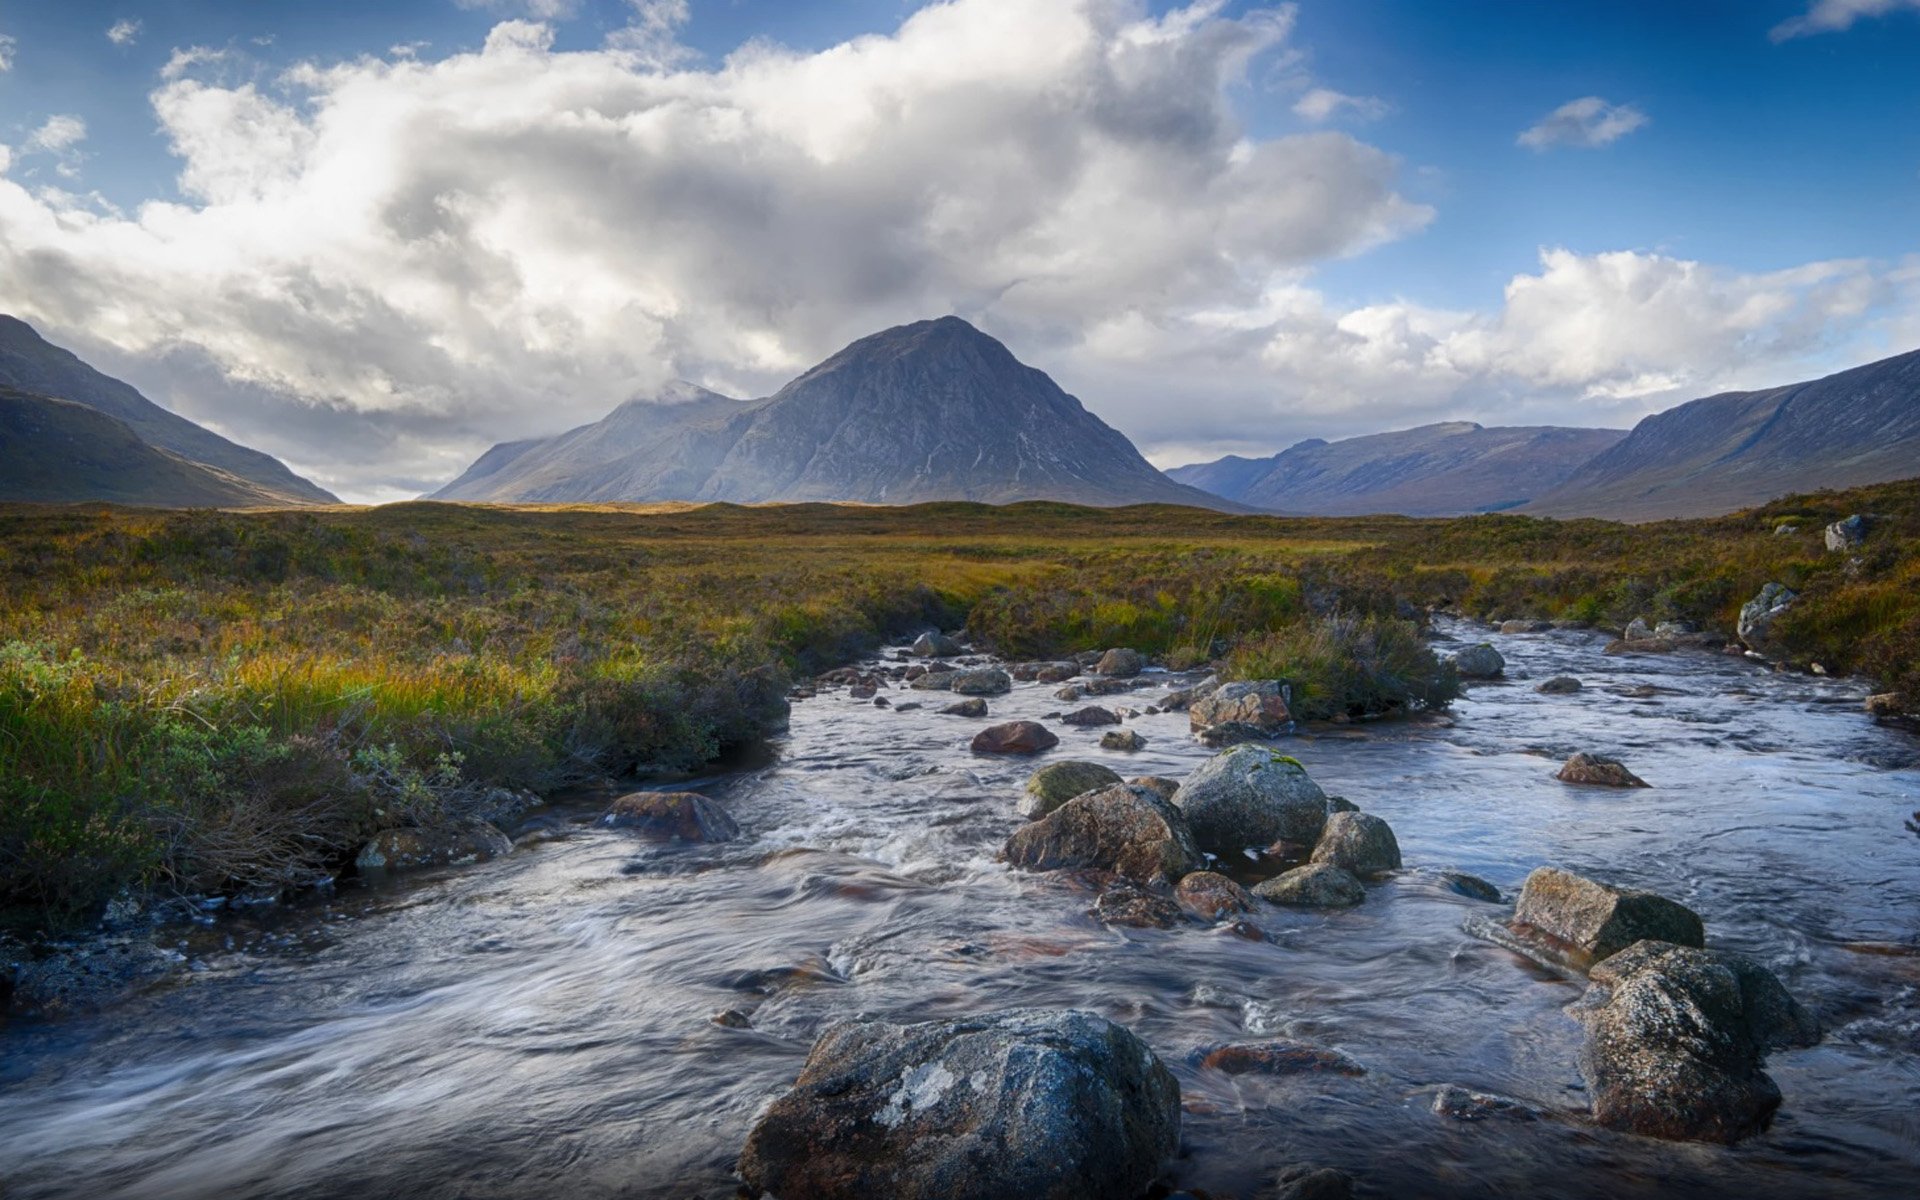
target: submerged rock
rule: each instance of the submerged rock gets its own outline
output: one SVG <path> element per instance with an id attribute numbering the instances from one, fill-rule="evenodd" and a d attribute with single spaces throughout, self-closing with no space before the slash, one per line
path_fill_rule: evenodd
<path id="1" fill-rule="evenodd" d="M 1502 894 L 1496 886 L 1476 876 L 1459 872 L 1443 872 L 1440 877 L 1445 886 L 1456 893 L 1468 898 L 1498 904 L 1502 899 Z"/>
<path id="2" fill-rule="evenodd" d="M 1314 863 L 1291 870 L 1257 885 L 1252 893 L 1273 903 L 1296 907 L 1352 907 L 1365 899 L 1365 889 L 1361 881 L 1348 871 L 1328 863 Z"/>
<path id="3" fill-rule="evenodd" d="M 977 718 L 988 716 L 989 708 L 984 699 L 976 697 L 948 705 L 939 710 L 940 714 Z"/>
<path id="4" fill-rule="evenodd" d="M 1769 582 L 1741 608 L 1736 629 L 1740 641 L 1755 651 L 1764 651 L 1770 639 L 1773 625 L 1798 599 L 1797 593 L 1777 582 Z"/>
<path id="5" fill-rule="evenodd" d="M 464 864 L 484 861 L 510 853 L 512 841 L 498 828 L 483 822 L 429 828 L 412 827 L 387 830 L 375 835 L 356 855 L 355 866 L 362 871 L 386 870 Z"/>
<path id="6" fill-rule="evenodd" d="M 1350 1076 L 1365 1075 L 1365 1068 L 1349 1057 L 1339 1052 L 1291 1040 L 1275 1039 L 1266 1042 L 1231 1044 L 1203 1050 L 1196 1056 L 1200 1067 L 1232 1075 L 1258 1074 L 1263 1075 L 1335 1074 Z"/>
<path id="7" fill-rule="evenodd" d="M 1464 678 L 1479 679 L 1500 677 L 1504 672 L 1505 660 L 1491 644 L 1485 642 L 1462 649 L 1453 654 L 1450 659 L 1459 675 Z"/>
<path id="8" fill-rule="evenodd" d="M 1104 652 L 1092 668 L 1094 673 L 1110 677 L 1127 678 L 1139 675 L 1145 667 L 1144 657 L 1136 651 L 1128 648 L 1113 648 Z"/>
<path id="9" fill-rule="evenodd" d="M 1526 1122 L 1538 1120 L 1542 1115 L 1537 1109 L 1511 1098 L 1475 1091 L 1457 1085 L 1449 1084 L 1441 1087 L 1435 1095 L 1430 1109 L 1434 1114 L 1465 1122 L 1476 1122 L 1491 1119 L 1502 1119 Z"/>
<path id="10" fill-rule="evenodd" d="M 717 803 L 703 795 L 687 792 L 636 792 L 618 797 L 599 823 L 606 827 L 632 830 L 650 837 L 690 842 L 727 842 L 739 837 L 741 831 L 729 813 Z"/>
<path id="11" fill-rule="evenodd" d="M 1172 800 L 1186 815 L 1200 849 L 1216 854 L 1233 854 L 1250 847 L 1266 847 L 1277 841 L 1295 842 L 1306 848 L 1318 841 L 1327 819 L 1327 797 L 1297 760 L 1254 746 L 1240 745 L 1215 755 L 1188 776 Z"/>
<path id="12" fill-rule="evenodd" d="M 160 948 L 141 937 L 93 939 L 56 947 L 15 963 L 0 963 L 0 1012 L 51 1017 L 88 1014 L 111 1008 L 166 980 L 186 965 L 181 955 Z"/>
<path id="13" fill-rule="evenodd" d="M 1029 755 L 1039 753 L 1058 745 L 1058 737 L 1042 725 L 1031 721 L 1014 721 L 991 726 L 976 735 L 969 746 L 974 753 Z"/>
<path id="14" fill-rule="evenodd" d="M 1143 750 L 1148 743 L 1146 738 L 1133 730 L 1116 730 L 1104 733 L 1099 744 L 1102 749 L 1127 752 Z"/>
<path id="15" fill-rule="evenodd" d="M 1551 695 L 1576 693 L 1582 690 L 1583 685 L 1580 680 L 1570 676 L 1557 676 L 1545 681 L 1536 687 L 1536 692 Z"/>
<path id="16" fill-rule="evenodd" d="M 1006 672 L 988 667 L 987 669 L 959 671 L 954 673 L 948 689 L 957 695 L 981 696 L 1005 694 L 1011 690 L 1012 680 Z"/>
<path id="17" fill-rule="evenodd" d="M 1704 927 L 1698 915 L 1682 905 L 1651 892 L 1618 888 L 1551 867 L 1540 867 L 1528 875 L 1516 905 L 1513 923 L 1517 932 L 1538 934 L 1552 940 L 1548 948 L 1572 952 L 1564 955 L 1571 965 L 1588 968 L 1641 940 L 1650 939 L 1694 947 L 1704 946 Z"/>
<path id="18" fill-rule="evenodd" d="M 1666 1139 L 1733 1142 L 1763 1129 L 1782 1100 L 1777 1086 L 1761 1069 L 1768 1050 L 1814 1045 L 1822 1037 L 1818 1020 L 1792 998 L 1772 973 L 1740 955 L 1644 940 L 1595 967 L 1588 994 L 1571 1010 L 1588 1031 L 1579 1066 L 1590 1091 L 1595 1119 L 1607 1127 Z"/>
<path id="19" fill-rule="evenodd" d="M 1205 694 L 1192 697 L 1187 704 L 1190 727 L 1194 734 L 1211 745 L 1270 738 L 1284 732 L 1292 721 L 1284 685 L 1276 680 L 1237 682 L 1222 684 Z"/>
<path id="20" fill-rule="evenodd" d="M 1647 788 L 1648 784 L 1630 771 L 1617 759 L 1579 751 L 1568 758 L 1555 777 L 1565 783 L 1622 788 Z"/>
<path id="21" fill-rule="evenodd" d="M 1227 877 L 1215 872 L 1202 870 L 1183 875 L 1175 889 L 1175 899 L 1188 911 L 1205 920 L 1218 920 L 1227 916 L 1254 911 L 1253 897 L 1245 888 Z"/>
<path id="22" fill-rule="evenodd" d="M 1351 1200 L 1354 1186 L 1352 1178 L 1345 1173 L 1331 1168 L 1320 1168 L 1307 1165 L 1297 1165 L 1282 1170 L 1276 1181 L 1276 1190 L 1271 1193 L 1272 1200 Z"/>
<path id="23" fill-rule="evenodd" d="M 1371 814 L 1341 811 L 1327 817 L 1324 829 L 1311 855 L 1311 862 L 1331 864 L 1360 877 L 1382 874 L 1402 868 L 1402 859 L 1396 838 L 1387 822 Z"/>
<path id="24" fill-rule="evenodd" d="M 963 647 L 956 639 L 941 633 L 930 631 L 919 636 L 911 646 L 911 654 L 927 658 L 956 656 L 963 652 Z"/>
<path id="25" fill-rule="evenodd" d="M 1043 817 L 1077 796 L 1119 784 L 1123 781 L 1114 771 L 1097 763 L 1069 760 L 1050 764 L 1037 771 L 1028 779 L 1018 813 L 1029 820 Z"/>
<path id="26" fill-rule="evenodd" d="M 1073 798 L 1044 817 L 1017 830 L 1005 844 L 1004 855 L 1011 866 L 1032 870 L 1093 868 L 1110 871 L 1144 885 L 1170 884 L 1201 865 L 1201 858 L 1181 811 L 1145 788 L 1120 784 Z"/>
<path id="27" fill-rule="evenodd" d="M 977 1018 L 912 1025 L 873 1021 L 838 1025 L 819 1037 L 791 1092 L 775 1101 L 750 1134 L 738 1165 L 749 1187 L 789 1200 L 845 1200 L 850 1197 L 884 1197 L 888 1200 L 1080 1200 L 1085 1197 L 1131 1197 L 1144 1194 L 1179 1143 L 1180 1095 L 1177 1081 L 1147 1046 L 1129 1031 L 1089 1012 L 1016 1010 Z"/>

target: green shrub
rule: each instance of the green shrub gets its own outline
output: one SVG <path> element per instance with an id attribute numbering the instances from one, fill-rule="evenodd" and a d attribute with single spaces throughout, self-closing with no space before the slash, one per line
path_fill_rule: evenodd
<path id="1" fill-rule="evenodd" d="M 1297 718 L 1310 720 L 1381 715 L 1446 708 L 1458 694 L 1458 678 L 1452 666 L 1439 660 L 1410 621 L 1388 617 L 1340 614 L 1300 621 L 1244 642 L 1228 656 L 1222 677 L 1237 680 L 1276 679 L 1291 684 L 1291 706 Z"/>

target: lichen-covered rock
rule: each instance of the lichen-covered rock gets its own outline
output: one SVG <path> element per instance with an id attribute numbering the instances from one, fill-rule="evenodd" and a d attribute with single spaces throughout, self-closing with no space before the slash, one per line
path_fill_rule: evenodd
<path id="1" fill-rule="evenodd" d="M 947 657 L 962 654 L 963 648 L 958 641 L 942 633 L 929 631 L 919 636 L 911 646 L 911 653 L 921 657 Z"/>
<path id="2" fill-rule="evenodd" d="M 1175 899 L 1188 911 L 1205 920 L 1218 920 L 1227 916 L 1254 911 L 1253 897 L 1245 888 L 1227 877 L 1212 871 L 1194 871 L 1182 877 L 1175 889 Z"/>
<path id="3" fill-rule="evenodd" d="M 1327 819 L 1327 797 L 1297 760 L 1256 746 L 1240 745 L 1213 756 L 1190 775 L 1175 794 L 1173 802 L 1186 814 L 1200 848 L 1222 856 L 1287 840 L 1308 848 L 1317 842 Z"/>
<path id="4" fill-rule="evenodd" d="M 1112 730 L 1103 734 L 1100 743 L 1101 749 L 1126 752 L 1135 752 L 1145 748 L 1148 743 L 1147 739 L 1133 730 Z"/>
<path id="5" fill-rule="evenodd" d="M 1176 1080 L 1149 1048 L 1129 1031 L 1091 1013 L 1016 1010 L 983 1017 L 913 1025 L 863 1021 L 833 1027 L 818 1039 L 793 1089 L 770 1107 L 749 1136 L 738 1166 L 749 1187 L 787 1200 L 846 1200 L 853 1197 L 885 1197 L 889 1200 L 1080 1200 L 1084 1197 L 1131 1197 L 1145 1193 L 1179 1142 L 1180 1094 Z"/>
<path id="6" fill-rule="evenodd" d="M 1117 773 L 1100 764 L 1082 761 L 1069 760 L 1050 764 L 1035 772 L 1028 780 L 1018 813 L 1029 820 L 1043 817 L 1077 796 L 1109 787 L 1123 782 Z"/>
<path id="7" fill-rule="evenodd" d="M 512 841 L 497 828 L 482 821 L 431 828 L 402 828 L 387 830 L 375 835 L 356 855 L 355 866 L 362 871 L 405 869 L 430 866 L 461 865 L 487 860 L 510 853 Z"/>
<path id="8" fill-rule="evenodd" d="M 605 827 L 631 830 L 653 838 L 690 842 L 726 842 L 740 837 L 740 828 L 728 812 L 714 801 L 698 793 L 682 792 L 643 792 L 624 795 L 615 800 L 600 822 Z"/>
<path id="9" fill-rule="evenodd" d="M 1288 906 L 1321 908 L 1348 907 L 1361 903 L 1365 897 L 1365 889 L 1360 880 L 1348 871 L 1328 863 L 1314 863 L 1288 871 L 1261 883 L 1253 889 L 1253 894 L 1274 903 Z"/>
<path id="10" fill-rule="evenodd" d="M 1562 782 L 1576 784 L 1622 788 L 1646 788 L 1648 784 L 1630 771 L 1617 759 L 1585 752 L 1578 752 L 1569 757 L 1555 777 Z"/>
<path id="11" fill-rule="evenodd" d="M 1464 678 L 1493 678 L 1504 674 L 1505 660 L 1489 642 L 1461 649 L 1449 657 L 1459 675 Z"/>
<path id="12" fill-rule="evenodd" d="M 1401 869 L 1402 860 L 1396 837 L 1387 822 L 1371 814 L 1341 811 L 1328 816 L 1322 833 L 1312 852 L 1311 861 L 1337 866 L 1356 876 L 1365 877 Z"/>
<path id="13" fill-rule="evenodd" d="M 1742 606 L 1736 627 L 1736 631 L 1742 643 L 1757 651 L 1765 651 L 1775 621 L 1792 606 L 1798 597 L 1797 593 L 1777 582 L 1768 582 L 1755 597 Z"/>
<path id="14" fill-rule="evenodd" d="M 1292 721 L 1283 683 L 1272 680 L 1222 683 L 1205 694 L 1192 697 L 1187 704 L 1190 727 L 1194 734 L 1213 744 L 1269 738 L 1284 732 Z"/>
<path id="15" fill-rule="evenodd" d="M 1854 514 L 1825 527 L 1823 534 L 1825 547 L 1830 552 L 1842 552 L 1856 548 L 1864 542 L 1868 530 L 1866 518 L 1860 514 Z"/>
<path id="16" fill-rule="evenodd" d="M 1028 755 L 1039 753 L 1058 745 L 1058 737 L 1042 725 L 1031 721 L 1013 721 L 988 727 L 975 736 L 970 745 L 973 753 Z"/>
<path id="17" fill-rule="evenodd" d="M 1011 690 L 1012 680 L 1006 672 L 992 668 L 960 671 L 954 673 L 948 689 L 957 695 L 982 696 L 1005 694 Z"/>
<path id="18" fill-rule="evenodd" d="M 1551 695 L 1576 693 L 1582 690 L 1582 683 L 1578 679 L 1568 676 L 1557 676 L 1544 681 L 1535 688 L 1538 693 Z"/>
<path id="19" fill-rule="evenodd" d="M 1645 938 L 1694 947 L 1704 946 L 1704 928 L 1699 916 L 1685 906 L 1651 892 L 1618 888 L 1551 867 L 1540 867 L 1528 875 L 1516 905 L 1513 923 L 1522 932 L 1541 934 L 1559 944 L 1571 965 L 1589 967 Z"/>
<path id="20" fill-rule="evenodd" d="M 948 705 L 939 710 L 940 714 L 976 718 L 988 716 L 989 709 L 985 699 L 976 697 Z"/>
<path id="21" fill-rule="evenodd" d="M 1126 648 L 1113 648 L 1104 652 L 1093 668 L 1094 673 L 1110 677 L 1126 678 L 1139 675 L 1145 667 L 1145 660 L 1137 651 Z"/>
<path id="22" fill-rule="evenodd" d="M 1070 726 L 1086 728 L 1120 724 L 1121 718 L 1111 710 L 1100 706 L 1088 706 L 1066 713 L 1059 718 L 1062 723 Z"/>
<path id="23" fill-rule="evenodd" d="M 1120 784 L 1073 798 L 1043 817 L 1020 828 L 1007 841 L 1003 855 L 1013 867 L 1034 870 L 1093 868 L 1109 871 L 1145 885 L 1170 884 L 1201 865 L 1201 858 L 1181 811 L 1146 788 Z"/>
<path id="24" fill-rule="evenodd" d="M 1818 1020 L 1794 1000 L 1770 972 L 1739 955 L 1644 940 L 1595 967 L 1589 992 L 1572 1010 L 1586 1028 L 1587 1038 L 1579 1059 L 1597 1122 L 1608 1127 L 1661 1138 L 1731 1143 L 1763 1129 L 1781 1102 L 1780 1091 L 1762 1069 L 1767 1051 L 1815 1044 L 1821 1036 Z"/>

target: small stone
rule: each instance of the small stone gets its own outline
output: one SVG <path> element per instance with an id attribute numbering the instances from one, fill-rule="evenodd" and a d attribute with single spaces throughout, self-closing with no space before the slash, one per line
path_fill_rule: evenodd
<path id="1" fill-rule="evenodd" d="M 1582 690 L 1583 685 L 1580 680 L 1570 676 L 1556 676 L 1541 683 L 1535 690 L 1540 693 L 1552 695 L 1577 693 Z"/>
<path id="2" fill-rule="evenodd" d="M 1229 915 L 1254 912 L 1253 897 L 1245 888 L 1223 875 L 1210 871 L 1194 871 L 1182 877 L 1175 889 L 1175 897 L 1182 906 L 1203 920 L 1218 920 Z"/>
<path id="3" fill-rule="evenodd" d="M 375 835 L 356 855 L 355 866 L 362 871 L 371 871 L 468 864 L 485 861 L 508 854 L 512 848 L 512 841 L 499 829 L 483 821 L 432 828 L 403 828 L 387 830 Z"/>
<path id="4" fill-rule="evenodd" d="M 1580 751 L 1569 758 L 1555 777 L 1565 783 L 1622 788 L 1647 788 L 1648 784 L 1630 771 L 1619 760 Z"/>
<path id="5" fill-rule="evenodd" d="M 749 1029 L 753 1027 L 748 1015 L 736 1009 L 727 1009 L 714 1014 L 709 1021 L 716 1026 L 734 1029 Z"/>
<path id="6" fill-rule="evenodd" d="M 1348 871 L 1327 863 L 1315 863 L 1291 870 L 1261 883 L 1253 889 L 1253 894 L 1276 904 L 1298 907 L 1349 907 L 1361 903 L 1365 897 L 1364 884 Z"/>
<path id="7" fill-rule="evenodd" d="M 996 669 L 981 669 L 955 672 L 948 689 L 958 695 L 981 696 L 1005 694 L 1011 690 L 1012 680 L 1006 672 Z"/>
<path id="8" fill-rule="evenodd" d="M 1365 1069 L 1349 1057 L 1339 1052 L 1284 1039 L 1278 1039 L 1260 1043 L 1223 1045 L 1200 1052 L 1198 1066 L 1231 1075 L 1255 1074 L 1273 1076 L 1312 1074 L 1365 1075 Z"/>
<path id="9" fill-rule="evenodd" d="M 689 842 L 726 842 L 741 836 L 739 826 L 725 809 L 704 795 L 684 792 L 637 792 L 618 797 L 600 821 L 602 826 L 636 831 L 650 837 Z"/>
<path id="10" fill-rule="evenodd" d="M 1450 1084 L 1440 1087 L 1431 1106 L 1434 1114 L 1465 1122 L 1476 1122 L 1492 1119 L 1504 1119 L 1525 1122 L 1537 1121 L 1541 1115 L 1536 1109 L 1515 1100 Z"/>
<path id="11" fill-rule="evenodd" d="M 1078 685 L 1068 685 L 1057 690 L 1054 694 L 1054 698 L 1066 702 L 1075 702 L 1083 698 L 1084 693 Z"/>
<path id="12" fill-rule="evenodd" d="M 1100 742 L 1101 749 L 1128 752 L 1138 751 L 1145 748 L 1148 742 L 1143 736 L 1133 730 L 1117 730 L 1104 733 Z"/>
<path id="13" fill-rule="evenodd" d="M 1461 649 L 1449 658 L 1459 675 L 1465 678 L 1485 679 L 1498 677 L 1504 673 L 1505 660 L 1489 642 Z"/>
<path id="14" fill-rule="evenodd" d="M 1125 678 L 1139 675 L 1144 668 L 1145 664 L 1143 657 L 1135 650 L 1124 648 L 1108 649 L 1093 667 L 1094 672 L 1104 676 Z"/>
<path id="15" fill-rule="evenodd" d="M 1101 892 L 1093 908 L 1093 915 L 1106 925 L 1139 928 L 1172 928 L 1182 923 L 1183 915 L 1181 907 L 1166 895 L 1143 888 L 1125 879 L 1118 879 Z"/>
<path id="16" fill-rule="evenodd" d="M 973 753 L 1029 755 L 1039 753 L 1058 745 L 1058 737 L 1039 723 L 1028 721 L 1014 721 L 988 727 L 975 736 L 970 747 Z"/>
<path id="17" fill-rule="evenodd" d="M 1094 727 L 1120 724 L 1121 718 L 1111 710 L 1098 706 L 1088 706 L 1064 714 L 1060 719 L 1063 724 L 1078 727 Z"/>
<path id="18" fill-rule="evenodd" d="M 1502 894 L 1496 886 L 1476 876 L 1458 872 L 1444 872 L 1441 876 L 1442 882 L 1452 891 L 1468 898 L 1498 904 L 1502 899 Z"/>
<path id="19" fill-rule="evenodd" d="M 983 699 L 976 697 L 949 705 L 939 710 L 941 715 L 948 715 L 978 718 L 988 716 L 988 703 Z"/>

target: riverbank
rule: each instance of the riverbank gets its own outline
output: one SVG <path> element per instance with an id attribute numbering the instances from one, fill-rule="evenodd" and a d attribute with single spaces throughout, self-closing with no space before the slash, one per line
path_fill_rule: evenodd
<path id="1" fill-rule="evenodd" d="M 174 513 L 100 508 L 0 508 L 0 854 L 0 905 L 16 928 L 85 924 L 130 889 L 249 897 L 308 885 L 337 873 L 375 831 L 479 820 L 515 794 L 690 768 L 780 728 L 791 682 L 916 628 L 953 627 L 1013 658 L 1128 645 L 1181 668 L 1216 660 L 1247 675 L 1284 675 L 1329 715 L 1380 700 L 1350 669 L 1360 651 L 1393 663 L 1422 662 L 1398 622 L 1440 607 L 1478 616 L 1585 621 L 1624 629 L 1631 620 L 1682 621 L 1733 634 L 1743 604 L 1769 582 L 1796 594 L 1767 631 L 1770 656 L 1838 673 L 1865 671 L 1910 696 L 1920 692 L 1920 484 L 1794 499 L 1722 519 L 1640 526 L 1488 516 L 1442 521 L 1236 517 L 1181 509 L 1086 510 L 1064 505 L 605 509 L 517 509 L 419 504 L 308 513 Z M 1875 514 L 1861 546 L 1829 552 L 1821 530 L 1855 511 Z M 1364 644 L 1323 636 L 1331 613 L 1375 622 Z"/>

